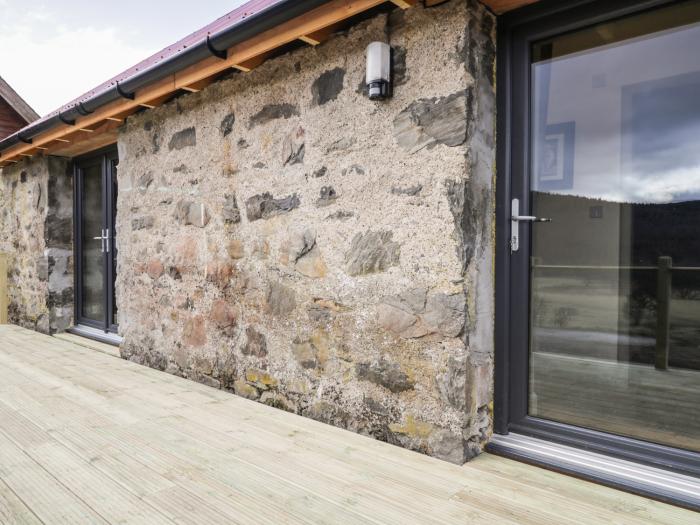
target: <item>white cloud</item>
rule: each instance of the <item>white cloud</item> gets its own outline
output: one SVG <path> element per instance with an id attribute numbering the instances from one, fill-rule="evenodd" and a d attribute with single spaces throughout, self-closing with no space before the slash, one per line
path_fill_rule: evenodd
<path id="1" fill-rule="evenodd" d="M 96 2 L 92 0 L 62 0 L 58 2 L 46 2 L 42 0 L 0 0 L 0 73 L 35 110 L 42 115 L 54 110 L 156 52 L 242 4 L 246 0 L 209 0 L 195 4 L 182 0 L 123 0 L 119 2 Z"/>
<path id="2" fill-rule="evenodd" d="M 85 27 L 79 28 L 53 27 L 50 31 L 46 30 L 48 18 L 45 13 L 29 11 L 16 17 L 2 17 L 7 21 L 0 23 L 0 73 L 27 102 L 41 115 L 50 112 L 148 56 L 153 51 L 132 44 L 120 37 L 118 29 L 111 27 Z"/>
<path id="3" fill-rule="evenodd" d="M 650 174 L 635 174 L 625 175 L 622 180 L 622 200 L 629 202 L 658 203 L 663 203 L 693 199 L 697 199 L 700 194 L 700 165 L 691 167 L 683 167 Z"/>
<path id="4" fill-rule="evenodd" d="M 657 204 L 695 200 L 700 199 L 700 165 L 689 167 L 670 168 L 664 171 L 651 172 L 627 172 L 618 174 L 611 171 L 603 173 L 593 172 L 578 172 L 574 174 L 575 188 L 567 190 L 553 191 L 553 193 L 600 199 L 611 202 Z"/>

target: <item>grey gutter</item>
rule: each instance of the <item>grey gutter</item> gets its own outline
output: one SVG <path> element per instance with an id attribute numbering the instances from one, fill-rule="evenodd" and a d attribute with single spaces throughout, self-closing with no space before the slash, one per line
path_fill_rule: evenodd
<path id="1" fill-rule="evenodd" d="M 206 38 L 184 50 L 120 82 L 115 83 L 114 87 L 81 101 L 69 108 L 61 108 L 57 114 L 26 127 L 0 141 L 0 158 L 3 151 L 21 142 L 30 143 L 34 137 L 58 125 L 73 121 L 77 118 L 93 112 L 102 106 L 129 95 L 157 81 L 213 55 L 212 49 L 225 51 L 229 48 L 263 32 L 278 26 L 331 0 L 284 0 L 258 12 L 219 32 Z"/>

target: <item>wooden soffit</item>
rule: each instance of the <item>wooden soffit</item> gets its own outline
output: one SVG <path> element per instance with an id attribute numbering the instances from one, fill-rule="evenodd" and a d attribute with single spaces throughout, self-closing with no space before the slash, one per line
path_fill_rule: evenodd
<path id="1" fill-rule="evenodd" d="M 538 2 L 540 0 L 478 0 L 491 9 L 495 14 L 500 14 L 531 4 Z M 444 3 L 450 0 L 424 0 L 426 6 L 430 7 Z"/>
<path id="2" fill-rule="evenodd" d="M 480 0 L 486 5 L 497 14 L 502 14 L 509 11 L 531 4 L 535 3 L 540 0 Z"/>

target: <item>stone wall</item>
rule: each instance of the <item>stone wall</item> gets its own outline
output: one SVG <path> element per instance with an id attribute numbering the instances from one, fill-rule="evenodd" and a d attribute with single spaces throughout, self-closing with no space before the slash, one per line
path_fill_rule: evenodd
<path id="1" fill-rule="evenodd" d="M 2 208 L 0 219 L 0 251 L 6 252 L 9 256 L 8 264 L 9 322 L 45 333 L 49 331 L 49 318 L 47 306 L 48 281 L 48 268 L 44 252 L 44 228 L 47 204 L 47 191 L 48 172 L 46 159 L 40 158 L 25 161 L 3 169 L 0 194 Z"/>
<path id="2" fill-rule="evenodd" d="M 73 231 L 73 172 L 71 164 L 66 158 L 48 157 L 48 204 L 44 230 L 45 252 L 48 269 L 48 293 L 47 304 L 49 312 L 50 333 L 63 332 L 73 324 L 74 306 Z"/>
<path id="3" fill-rule="evenodd" d="M 494 142 L 494 19 L 478 2 L 454 0 L 433 9 L 419 8 L 378 15 L 316 48 L 307 47 L 267 62 L 249 75 L 238 75 L 128 120 L 119 138 L 118 265 L 117 296 L 123 357 L 312 418 L 459 463 L 479 452 L 491 429 L 493 339 L 492 226 Z M 370 102 L 364 92 L 365 47 L 373 40 L 387 40 L 395 48 L 395 96 L 387 102 Z"/>
<path id="4" fill-rule="evenodd" d="M 72 322 L 73 304 L 72 235 L 72 182 L 68 160 L 54 157 L 37 156 L 3 169 L 0 178 L 0 250 L 9 254 L 9 322 L 45 333 L 52 333 L 65 330 Z"/>

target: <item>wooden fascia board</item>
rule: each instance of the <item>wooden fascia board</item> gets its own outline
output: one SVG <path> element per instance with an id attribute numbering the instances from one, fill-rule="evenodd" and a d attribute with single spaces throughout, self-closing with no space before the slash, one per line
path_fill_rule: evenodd
<path id="1" fill-rule="evenodd" d="M 387 0 L 334 0 L 230 48 L 224 60 L 214 57 L 210 57 L 158 81 L 143 89 L 136 92 L 134 100 L 120 99 L 97 109 L 94 113 L 77 119 L 75 126 L 61 125 L 45 132 L 34 138 L 32 144 L 17 144 L 5 150 L 0 158 L 0 167 L 39 146 L 44 146 L 67 135 L 75 132 L 76 128 L 90 128 L 112 117 L 127 114 L 136 108 L 153 106 L 155 101 L 161 100 L 177 90 L 184 89 L 230 68 L 245 69 L 252 69 L 256 63 L 256 59 L 275 49 L 298 39 L 302 36 L 314 33 L 384 3 Z M 415 0 L 406 0 L 405 4 L 413 4 Z"/>

